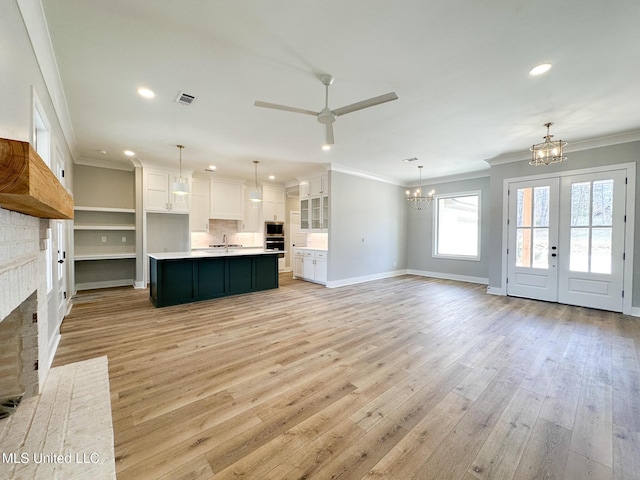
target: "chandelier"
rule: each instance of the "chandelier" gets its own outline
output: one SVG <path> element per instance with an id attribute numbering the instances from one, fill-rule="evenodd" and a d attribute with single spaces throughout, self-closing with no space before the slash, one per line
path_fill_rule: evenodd
<path id="1" fill-rule="evenodd" d="M 532 153 L 532 158 L 529 163 L 534 166 L 545 165 L 562 162 L 568 158 L 563 155 L 563 149 L 568 143 L 561 140 L 555 141 L 551 140 L 554 136 L 549 134 L 549 127 L 554 124 L 550 122 L 543 125 L 547 127 L 547 135 L 543 137 L 545 141 L 541 143 L 533 145 L 530 149 Z"/>
<path id="2" fill-rule="evenodd" d="M 182 176 L 181 165 L 182 167 L 182 158 L 181 153 L 184 146 L 182 145 L 176 145 L 179 149 L 180 155 L 179 163 L 180 167 L 179 174 L 179 178 L 177 182 L 172 182 L 171 187 L 171 192 L 176 195 L 180 195 L 183 196 L 189 194 L 189 187 L 188 180 Z"/>
<path id="3" fill-rule="evenodd" d="M 255 177 L 255 185 L 253 189 L 249 192 L 249 199 L 250 201 L 258 203 L 258 202 L 262 202 L 263 198 L 262 196 L 262 192 L 259 186 L 258 187 L 257 174 L 257 166 L 259 162 L 260 161 L 254 160 L 253 163 L 254 163 Z"/>
<path id="4" fill-rule="evenodd" d="M 420 174 L 420 179 L 419 186 L 413 193 L 409 190 L 406 191 L 407 201 L 410 207 L 417 210 L 422 210 L 428 207 L 431 203 L 434 197 L 435 190 L 431 190 L 425 197 L 422 193 L 423 190 L 422 185 L 422 178 L 421 174 L 423 166 L 418 166 Z"/>

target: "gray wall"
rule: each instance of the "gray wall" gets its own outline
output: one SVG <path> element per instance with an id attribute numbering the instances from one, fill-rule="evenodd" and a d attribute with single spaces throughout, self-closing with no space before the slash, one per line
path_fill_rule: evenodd
<path id="1" fill-rule="evenodd" d="M 92 207 L 129 208 L 135 208 L 135 176 L 133 171 L 127 171 L 81 165 L 75 165 L 74 196 L 76 205 Z"/>
<path id="2" fill-rule="evenodd" d="M 332 170 L 330 174 L 330 213 L 328 281 L 333 282 L 360 277 L 382 275 L 386 273 L 407 268 L 406 244 L 407 240 L 407 211 L 404 198 L 404 188 L 375 180 L 355 176 Z"/>
<path id="3" fill-rule="evenodd" d="M 640 169 L 637 163 L 640 159 L 640 142 L 631 142 L 622 144 L 568 153 L 568 159 L 565 163 L 535 168 L 529 165 L 527 160 L 495 166 L 491 168 L 490 218 L 489 269 L 489 287 L 504 288 L 501 283 L 502 265 L 502 252 L 505 247 L 502 243 L 502 231 L 505 219 L 503 219 L 503 180 L 510 178 L 515 178 L 535 175 L 543 173 L 552 173 L 633 162 L 636 163 L 636 189 L 640 188 Z M 635 219 L 636 233 L 634 241 L 633 289 L 632 306 L 640 306 L 640 235 L 637 231 L 640 227 L 640 195 L 636 195 L 635 204 Z"/>
<path id="4" fill-rule="evenodd" d="M 434 205 L 420 211 L 409 209 L 408 226 L 408 269 L 432 273 L 440 273 L 443 277 L 451 276 L 472 277 L 477 280 L 485 282 L 488 277 L 490 258 L 489 252 L 490 232 L 490 177 L 485 177 L 423 186 L 424 191 L 435 190 L 436 194 L 448 194 L 481 191 L 480 220 L 480 261 L 437 258 L 433 258 L 433 233 Z"/>

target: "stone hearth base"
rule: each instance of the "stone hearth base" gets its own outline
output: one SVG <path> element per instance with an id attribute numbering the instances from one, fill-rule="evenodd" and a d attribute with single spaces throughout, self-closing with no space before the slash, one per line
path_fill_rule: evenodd
<path id="1" fill-rule="evenodd" d="M 115 479 L 114 441 L 110 399 L 107 356 L 50 369 L 42 394 L 22 400 L 14 414 L 0 421 L 0 468 L 3 478 L 55 479 Z"/>

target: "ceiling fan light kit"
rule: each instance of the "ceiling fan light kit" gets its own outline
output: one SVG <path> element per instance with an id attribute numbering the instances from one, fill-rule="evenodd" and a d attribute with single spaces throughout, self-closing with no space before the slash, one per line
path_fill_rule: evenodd
<path id="1" fill-rule="evenodd" d="M 529 164 L 535 166 L 548 165 L 565 161 L 567 157 L 563 155 L 563 149 L 567 144 L 567 142 L 560 140 L 555 141 L 551 140 L 554 136 L 549 134 L 549 127 L 554 124 L 550 122 L 543 125 L 547 128 L 547 135 L 543 137 L 545 141 L 541 143 L 533 145 L 530 149 L 532 153 L 532 158 Z"/>
<path id="2" fill-rule="evenodd" d="M 322 150 L 329 150 L 335 142 L 333 126 L 337 117 L 349 113 L 398 99 L 398 96 L 393 92 L 358 102 L 339 108 L 331 110 L 328 105 L 329 87 L 333 83 L 334 79 L 333 75 L 323 74 L 319 76 L 320 81 L 325 85 L 325 105 L 323 109 L 318 112 L 299 108 L 259 101 L 254 101 L 254 106 L 262 107 L 315 116 L 318 122 L 325 126 L 325 143 Z"/>

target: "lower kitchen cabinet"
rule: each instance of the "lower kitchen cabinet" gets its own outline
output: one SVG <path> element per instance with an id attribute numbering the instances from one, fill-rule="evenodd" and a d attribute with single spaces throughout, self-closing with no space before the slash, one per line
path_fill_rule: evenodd
<path id="1" fill-rule="evenodd" d="M 150 277 L 150 300 L 155 307 L 162 307 L 269 289 L 278 288 L 279 284 L 278 273 L 278 254 L 223 256 L 216 257 L 159 259 L 149 256 Z"/>
<path id="2" fill-rule="evenodd" d="M 327 250 L 298 249 L 294 249 L 294 277 L 322 284 L 326 284 L 327 280 Z"/>

